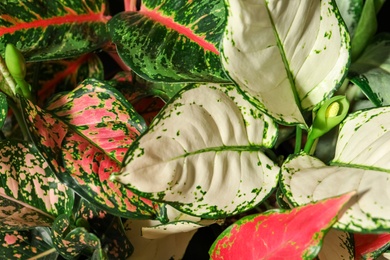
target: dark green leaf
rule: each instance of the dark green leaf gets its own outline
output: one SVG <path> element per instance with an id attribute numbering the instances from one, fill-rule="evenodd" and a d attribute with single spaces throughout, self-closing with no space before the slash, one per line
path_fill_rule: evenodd
<path id="1" fill-rule="evenodd" d="M 4 95 L 1 91 L 0 94 L 0 130 L 3 126 L 8 113 L 8 103 L 5 94 Z"/>

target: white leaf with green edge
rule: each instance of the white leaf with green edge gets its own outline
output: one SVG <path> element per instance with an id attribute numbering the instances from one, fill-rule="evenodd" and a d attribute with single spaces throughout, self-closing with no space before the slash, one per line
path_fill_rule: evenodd
<path id="1" fill-rule="evenodd" d="M 347 27 L 351 37 L 353 37 L 356 28 L 360 18 L 362 12 L 363 6 L 363 0 L 335 0 L 341 15 Z"/>
<path id="2" fill-rule="evenodd" d="M 160 224 L 160 221 L 150 220 L 135 220 L 129 219 L 124 224 L 127 236 L 134 247 L 134 251 L 129 260 L 169 259 L 177 260 L 182 258 L 189 243 L 196 230 L 195 228 L 187 232 L 171 233 L 170 235 L 166 234 L 159 239 L 149 239 L 141 236 L 142 233 L 147 232 L 151 236 L 151 232 L 143 231 L 143 228 L 155 226 Z M 197 224 L 189 224 L 193 226 Z"/>
<path id="3" fill-rule="evenodd" d="M 367 46 L 367 47 L 360 57 L 350 67 L 351 81 L 362 89 L 365 94 L 375 105 L 379 106 L 390 105 L 390 33 L 383 33 L 376 36 L 371 44 Z"/>
<path id="4" fill-rule="evenodd" d="M 278 182 L 279 168 L 261 151 L 266 147 L 272 146 L 276 140 L 277 128 L 271 119 L 259 111 L 239 94 L 233 86 L 208 84 L 185 89 L 177 94 L 174 99 L 170 101 L 151 124 L 149 129 L 138 139 L 131 146 L 124 160 L 123 167 L 119 174 L 112 177 L 144 197 L 170 204 L 174 207 L 188 214 L 208 218 L 221 217 L 239 213 L 254 207 L 270 194 Z"/>
<path id="5" fill-rule="evenodd" d="M 353 113 L 346 118 L 341 126 L 336 148 L 335 157 L 328 166 L 316 158 L 303 154 L 288 159 L 282 167 L 282 185 L 288 198 L 295 204 L 299 205 L 338 195 L 355 189 L 359 195 L 354 201 L 335 227 L 355 232 L 381 232 L 390 230 L 390 206 L 389 202 L 390 196 L 387 192 L 390 188 L 390 164 L 388 159 L 390 154 L 389 141 L 390 131 L 390 107 L 382 107 Z"/>
<path id="6" fill-rule="evenodd" d="M 331 229 L 326 235 L 323 241 L 323 244 L 320 251 L 318 255 L 318 260 L 333 260 L 337 259 L 344 260 L 348 260 L 346 259 L 353 260 L 354 258 L 354 252 L 353 235 L 347 232 L 342 231 L 334 229 Z"/>
<path id="7" fill-rule="evenodd" d="M 349 65 L 349 51 L 350 47 L 349 36 L 335 4 L 332 0 L 322 1 L 318 0 L 308 1 L 256 1 L 226 0 L 228 11 L 228 20 L 221 51 L 223 66 L 231 78 L 256 106 L 280 122 L 286 124 L 306 123 L 300 110 L 309 110 L 332 94 L 342 82 Z"/>

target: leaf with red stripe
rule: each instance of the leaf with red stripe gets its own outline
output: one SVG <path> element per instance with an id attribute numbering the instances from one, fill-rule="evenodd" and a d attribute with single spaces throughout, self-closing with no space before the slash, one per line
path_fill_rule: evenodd
<path id="1" fill-rule="evenodd" d="M 21 50 L 27 60 L 32 60 L 34 61 L 63 58 L 67 58 L 90 52 L 99 48 L 108 41 L 108 34 L 106 28 L 106 24 L 109 17 L 105 16 L 107 4 L 105 0 L 66 1 L 58 0 L 53 0 L 49 1 L 5 1 L 5 3 L 0 3 L 0 53 L 4 53 L 6 43 L 13 43 L 17 48 Z"/>
<path id="2" fill-rule="evenodd" d="M 389 248 L 390 244 L 390 233 L 376 234 L 362 234 L 357 233 L 354 234 L 355 248 L 355 255 L 356 259 L 376 259 L 380 255 L 387 249 Z"/>
<path id="3" fill-rule="evenodd" d="M 35 90 L 36 88 L 38 99 L 38 105 L 42 105 L 47 103 L 49 97 L 56 93 L 72 90 L 77 87 L 80 82 L 87 78 L 93 78 L 103 80 L 104 78 L 103 64 L 97 55 L 92 53 L 90 53 L 76 58 L 60 60 L 57 60 L 42 62 L 27 63 L 27 74 L 26 79 Z"/>
<path id="4" fill-rule="evenodd" d="M 320 201 L 314 204 L 310 204 L 289 210 L 279 210 L 269 211 L 263 214 L 247 216 L 238 221 L 222 232 L 210 249 L 210 258 L 214 260 L 219 259 L 269 259 L 273 258 L 286 259 L 313 259 L 319 252 L 323 238 L 332 225 L 337 221 L 338 215 L 344 206 L 355 193 L 348 193 L 341 196 Z"/>
<path id="5" fill-rule="evenodd" d="M 196 1 L 179 0 L 173 1 L 161 0 L 155 1 L 143 0 L 139 12 L 123 12 L 112 18 L 109 23 L 109 29 L 113 42 L 117 45 L 118 53 L 128 66 L 138 74 L 147 79 L 153 81 L 178 82 L 229 82 L 222 70 L 218 48 L 224 30 L 226 17 L 224 2 L 220 0 Z"/>
<path id="6" fill-rule="evenodd" d="M 38 151 L 34 146 L 26 142 L 6 141 L 0 142 L 0 181 L 3 185 L 0 186 L 0 227 L 1 231 L 10 230 L 20 230 L 38 226 L 50 226 L 56 216 L 63 214 L 68 214 L 72 211 L 74 197 L 73 192 L 58 180 Z"/>

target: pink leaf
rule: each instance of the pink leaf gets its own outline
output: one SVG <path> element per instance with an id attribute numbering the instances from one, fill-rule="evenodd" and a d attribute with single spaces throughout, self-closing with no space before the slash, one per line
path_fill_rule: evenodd
<path id="1" fill-rule="evenodd" d="M 314 204 L 311 204 L 286 211 L 270 211 L 261 215 L 254 215 L 245 217 L 234 224 L 224 231 L 216 240 L 210 250 L 211 259 L 283 259 L 311 259 L 317 255 L 320 249 L 321 242 L 326 232 L 337 220 L 338 215 L 343 207 L 355 193 L 353 192 L 338 197 L 320 201 Z"/>
<path id="2" fill-rule="evenodd" d="M 386 249 L 390 244 L 390 233 L 386 233 L 382 234 L 354 234 L 355 248 L 355 259 L 374 259 Z"/>

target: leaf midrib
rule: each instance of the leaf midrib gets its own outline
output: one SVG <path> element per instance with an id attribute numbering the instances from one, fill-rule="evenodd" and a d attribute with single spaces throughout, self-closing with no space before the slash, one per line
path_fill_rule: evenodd
<path id="1" fill-rule="evenodd" d="M 358 164 L 353 164 L 341 162 L 333 161 L 329 163 L 331 164 L 329 165 L 334 166 L 349 168 L 359 169 L 366 170 L 377 171 L 381 172 L 390 173 L 390 169 L 380 168 L 381 167 L 370 166 Z"/>
<path id="2" fill-rule="evenodd" d="M 246 145 L 244 146 L 224 146 L 210 147 L 193 151 L 184 153 L 184 154 L 173 158 L 170 160 L 174 160 L 187 157 L 192 156 L 199 154 L 211 152 L 216 152 L 214 153 L 230 151 L 237 152 L 259 152 L 261 151 L 265 148 L 259 145 Z"/>

